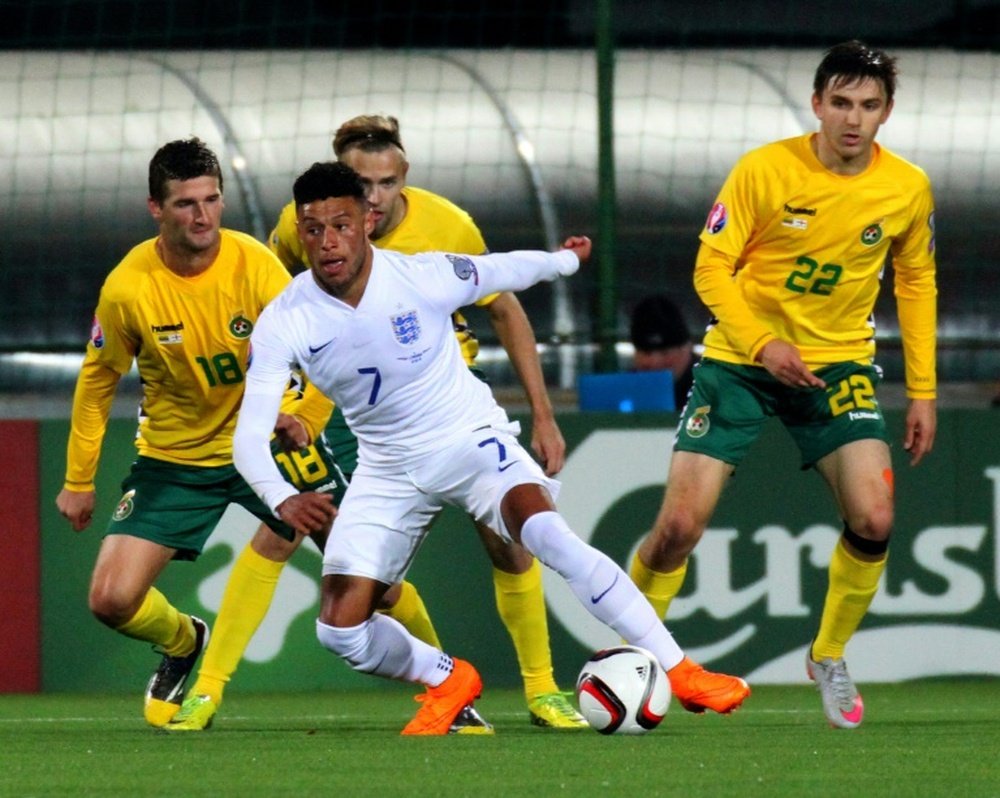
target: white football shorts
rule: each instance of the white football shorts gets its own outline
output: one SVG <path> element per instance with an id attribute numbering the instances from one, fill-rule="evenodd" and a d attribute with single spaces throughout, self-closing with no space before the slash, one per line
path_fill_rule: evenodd
<path id="1" fill-rule="evenodd" d="M 455 436 L 436 451 L 418 458 L 404 466 L 360 465 L 354 473 L 327 542 L 323 560 L 323 574 L 346 574 L 368 577 L 389 584 L 402 580 L 433 520 L 446 503 L 457 506 L 507 540 L 511 538 L 501 518 L 500 503 L 508 491 L 521 484 L 538 484 L 544 487 L 555 501 L 561 484 L 546 475 L 513 434 L 497 427 L 487 426 Z"/>

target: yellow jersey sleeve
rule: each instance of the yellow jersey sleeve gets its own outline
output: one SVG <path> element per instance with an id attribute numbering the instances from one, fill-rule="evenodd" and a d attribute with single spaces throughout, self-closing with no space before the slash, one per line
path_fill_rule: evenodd
<path id="1" fill-rule="evenodd" d="M 702 243 L 699 249 L 696 260 L 694 284 L 700 298 L 712 313 L 719 331 L 733 352 L 745 352 L 749 361 L 753 362 L 764 345 L 776 337 L 765 323 L 753 315 L 735 283 L 736 258 Z"/>
<path id="2" fill-rule="evenodd" d="M 936 398 L 936 353 L 937 301 L 935 251 L 934 206 L 930 183 L 925 176 L 923 188 L 915 194 L 911 228 L 892 247 L 892 260 L 899 327 L 903 345 L 906 389 L 909 398 Z"/>
<path id="3" fill-rule="evenodd" d="M 268 246 L 290 273 L 294 275 L 308 268 L 308 259 L 303 246 L 298 236 L 296 210 L 294 200 L 284 206 L 281 211 L 275 227 L 271 232 L 268 238 Z"/>
<path id="4" fill-rule="evenodd" d="M 67 490 L 82 492 L 95 490 L 94 482 L 108 419 L 114 396 L 121 374 L 89 357 L 84 360 L 75 390 L 72 409 L 70 434 L 67 446 L 67 464 L 64 486 Z"/>
<path id="5" fill-rule="evenodd" d="M 66 459 L 65 489 L 77 491 L 94 490 L 94 482 L 111 407 L 120 378 L 130 370 L 140 343 L 126 289 L 135 270 L 132 264 L 155 254 L 152 242 L 146 242 L 131 251 L 119 267 L 110 274 L 100 293 L 84 358 L 74 391 Z M 122 280 L 117 273 L 124 266 L 127 276 Z"/>
<path id="6" fill-rule="evenodd" d="M 302 422 L 306 429 L 312 442 L 316 441 L 320 433 L 325 429 L 334 408 L 334 403 L 318 390 L 310 382 L 306 382 L 301 394 L 294 392 L 287 393 L 282 405 L 282 412 L 294 415 Z"/>

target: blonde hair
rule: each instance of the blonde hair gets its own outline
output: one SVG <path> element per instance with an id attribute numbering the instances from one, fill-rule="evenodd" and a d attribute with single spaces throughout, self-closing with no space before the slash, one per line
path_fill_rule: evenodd
<path id="1" fill-rule="evenodd" d="M 378 115 L 361 115 L 344 122 L 336 131 L 333 141 L 334 154 L 339 158 L 349 149 L 359 149 L 364 152 L 379 152 L 390 147 L 396 147 L 405 157 L 405 150 L 400 139 L 399 122 L 395 117 Z"/>

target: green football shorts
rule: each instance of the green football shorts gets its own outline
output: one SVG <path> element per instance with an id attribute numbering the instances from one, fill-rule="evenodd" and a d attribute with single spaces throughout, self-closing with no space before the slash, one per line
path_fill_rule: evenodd
<path id="1" fill-rule="evenodd" d="M 123 495 L 112 515 L 106 534 L 124 534 L 146 539 L 177 550 L 174 559 L 193 560 L 199 556 L 208 538 L 230 503 L 240 504 L 286 540 L 294 540 L 294 530 L 275 517 L 248 485 L 233 465 L 206 467 L 183 465 L 140 456 L 133 464 L 129 474 L 122 482 Z"/>
<path id="2" fill-rule="evenodd" d="M 675 450 L 701 453 L 735 466 L 742 461 L 769 418 L 777 417 L 789 432 L 800 450 L 803 469 L 810 468 L 821 458 L 850 442 L 865 439 L 888 440 L 884 417 L 875 397 L 875 390 L 880 380 L 880 371 L 874 366 L 848 362 L 823 367 L 814 372 L 827 383 L 826 389 L 800 389 L 783 385 L 762 367 L 739 365 L 703 358 L 695 368 L 694 386 L 679 422 L 674 445 Z"/>
<path id="3" fill-rule="evenodd" d="M 245 481 L 233 465 L 210 467 L 182 465 L 139 456 L 122 484 L 123 494 L 108 525 L 106 534 L 126 534 L 148 540 L 178 550 L 174 559 L 193 560 L 200 555 L 208 538 L 230 503 L 239 504 L 286 540 L 294 540 L 296 531 L 273 515 Z M 272 440 L 272 453 L 285 478 L 301 490 L 332 493 L 336 505 L 342 500 L 347 483 L 323 438 L 316 445 L 294 452 L 283 452 Z"/>

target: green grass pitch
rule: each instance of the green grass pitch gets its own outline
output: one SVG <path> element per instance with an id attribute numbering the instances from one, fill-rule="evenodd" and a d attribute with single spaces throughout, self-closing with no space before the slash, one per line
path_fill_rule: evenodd
<path id="1" fill-rule="evenodd" d="M 230 693 L 214 727 L 206 733 L 170 735 L 147 728 L 141 718 L 141 695 L 0 695 L 0 796 L 344 796 L 661 796 L 1000 796 L 1000 679 L 968 679 L 865 686 L 866 720 L 857 731 L 837 731 L 826 726 L 816 692 L 809 686 L 758 687 L 742 709 L 730 717 L 689 715 L 674 703 L 660 728 L 641 737 L 606 737 L 590 731 L 554 732 L 530 726 L 520 694 L 513 690 L 488 690 L 476 707 L 497 726 L 495 737 L 401 738 L 398 733 L 417 707 L 403 684 L 383 691 L 259 694 Z"/>

